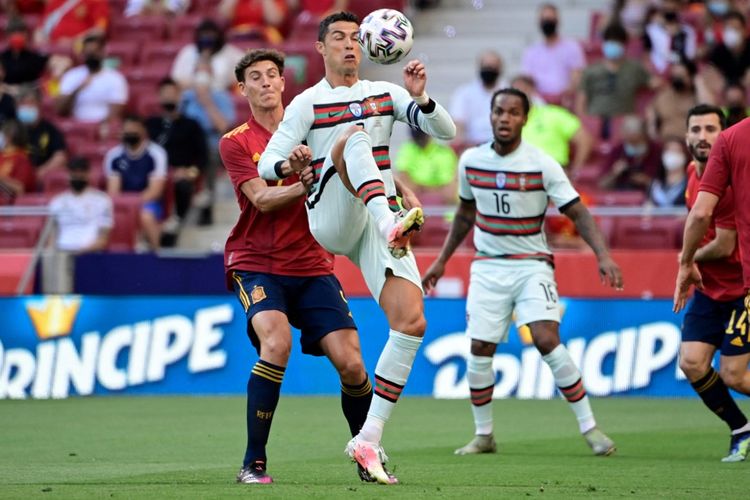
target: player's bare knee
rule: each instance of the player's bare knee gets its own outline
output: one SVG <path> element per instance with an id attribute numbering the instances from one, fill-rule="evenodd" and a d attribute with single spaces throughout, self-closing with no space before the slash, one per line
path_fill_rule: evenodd
<path id="1" fill-rule="evenodd" d="M 722 364 L 720 371 L 720 376 L 725 385 L 730 388 L 736 390 L 740 390 L 742 386 L 745 370 L 732 366 L 727 366 Z"/>
<path id="2" fill-rule="evenodd" d="M 422 337 L 426 331 L 427 323 L 424 315 L 420 312 L 413 312 L 401 315 L 397 320 L 393 322 L 392 327 L 395 330 L 411 336 Z"/>
<path id="3" fill-rule="evenodd" d="M 348 359 L 338 366 L 338 371 L 341 381 L 349 385 L 356 385 L 362 383 L 367 376 L 367 374 L 363 362 L 359 359 Z"/>
<path id="4" fill-rule="evenodd" d="M 492 343 L 481 340 L 476 339 L 472 339 L 471 344 L 471 354 L 475 356 L 485 357 L 489 357 L 493 356 L 496 350 L 497 344 Z"/>
<path id="5" fill-rule="evenodd" d="M 278 363 L 285 363 L 289 358 L 292 345 L 291 337 L 284 335 L 271 335 L 264 339 L 261 344 L 261 352 L 264 357 L 268 357 L 269 360 L 274 360 Z"/>
<path id="6" fill-rule="evenodd" d="M 703 358 L 692 357 L 683 353 L 679 361 L 679 367 L 690 381 L 695 381 L 699 379 L 707 373 L 709 369 L 709 364 L 706 363 Z"/>

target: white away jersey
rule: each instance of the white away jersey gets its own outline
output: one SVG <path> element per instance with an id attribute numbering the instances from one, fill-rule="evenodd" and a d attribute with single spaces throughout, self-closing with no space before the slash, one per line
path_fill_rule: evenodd
<path id="1" fill-rule="evenodd" d="M 489 143 L 466 150 L 459 159 L 459 196 L 465 200 L 475 200 L 477 213 L 474 236 L 474 242 L 479 257 L 487 257 L 521 259 L 539 259 L 552 262 L 552 255 L 543 232 L 544 217 L 550 198 L 559 209 L 578 200 L 579 196 L 569 181 L 561 166 L 551 157 L 536 147 L 522 141 L 518 148 L 507 156 L 499 156 Z"/>
<path id="2" fill-rule="evenodd" d="M 285 111 L 283 120 L 272 137 L 261 157 L 258 168 L 261 176 L 266 179 L 277 180 L 275 165 L 287 159 L 289 152 L 296 146 L 304 142 L 311 148 L 313 158 L 312 165 L 316 171 L 316 180 L 308 200 L 308 208 L 314 208 L 326 184 L 336 171 L 331 164 L 324 173 L 323 168 L 324 162 L 337 138 L 352 125 L 361 124 L 371 139 L 373 153 L 377 164 L 384 175 L 386 194 L 389 198 L 395 198 L 395 189 L 390 171 L 389 145 L 394 121 L 398 120 L 419 128 L 438 139 L 451 140 L 455 135 L 455 125 L 445 109 L 435 102 L 435 109 L 427 114 L 423 113 L 404 88 L 389 82 L 360 80 L 351 87 L 340 86 L 333 89 L 325 78 L 295 97 Z"/>

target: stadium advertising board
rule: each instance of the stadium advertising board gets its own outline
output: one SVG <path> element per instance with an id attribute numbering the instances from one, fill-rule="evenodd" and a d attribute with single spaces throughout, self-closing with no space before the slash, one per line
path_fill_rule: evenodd
<path id="1" fill-rule="evenodd" d="M 110 394 L 244 394 L 248 374 L 257 357 L 245 336 L 245 315 L 232 296 L 140 297 L 40 296 L 0 299 L 0 314 L 4 318 L 0 339 L 0 398 L 63 398 L 75 395 Z M 693 394 L 677 366 L 681 318 L 671 313 L 669 301 L 563 299 L 562 338 L 582 370 L 588 393 L 597 396 L 621 395 L 686 396 Z M 444 398 L 467 397 L 466 364 L 468 342 L 462 331 L 465 325 L 464 299 L 428 299 L 425 304 L 429 328 L 406 389 L 406 394 Z M 494 397 L 549 398 L 556 395 L 552 377 L 523 329 L 511 332 L 509 343 L 501 346 L 493 361 L 497 376 Z M 335 372 L 325 359 L 302 355 L 297 344 L 283 383 L 284 394 L 337 394 L 339 385 Z M 371 299 L 350 299 L 349 304 L 360 329 L 364 359 L 371 373 L 389 331 L 383 314 Z"/>

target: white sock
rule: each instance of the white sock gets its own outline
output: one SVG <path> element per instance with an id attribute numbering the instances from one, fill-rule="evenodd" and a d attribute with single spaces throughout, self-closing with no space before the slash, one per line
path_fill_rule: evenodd
<path id="1" fill-rule="evenodd" d="M 375 371 L 375 385 L 374 396 L 365 422 L 358 437 L 365 441 L 379 443 L 381 439 L 385 422 L 387 422 L 408 378 L 417 352 L 422 342 L 422 338 L 407 335 L 390 329 L 389 338 L 379 358 Z"/>
<path id="2" fill-rule="evenodd" d="M 386 236 L 394 222 L 394 215 L 389 206 L 383 176 L 380 171 L 373 156 L 370 136 L 363 131 L 357 131 L 348 138 L 343 153 L 349 179 L 358 196 L 363 202 L 374 218 L 380 231 Z"/>
<path id="3" fill-rule="evenodd" d="M 742 427 L 738 429 L 733 430 L 730 435 L 735 435 L 746 432 L 750 432 L 750 422 L 749 422 Z"/>
<path id="4" fill-rule="evenodd" d="M 493 361 L 493 357 L 477 356 L 470 354 L 467 364 L 467 376 L 470 389 L 473 416 L 475 425 L 475 434 L 480 435 L 487 435 L 492 433 L 493 429 L 492 398 L 495 382 L 495 373 L 492 366 Z"/>
<path id="5" fill-rule="evenodd" d="M 591 408 L 589 400 L 582 382 L 581 374 L 569 354 L 565 346 L 560 344 L 548 354 L 543 356 L 543 360 L 547 363 L 551 370 L 558 388 L 569 403 L 578 421 L 581 434 L 587 432 L 597 425 Z"/>

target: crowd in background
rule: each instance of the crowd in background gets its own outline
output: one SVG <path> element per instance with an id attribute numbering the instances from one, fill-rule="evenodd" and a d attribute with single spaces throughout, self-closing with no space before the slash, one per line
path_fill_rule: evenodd
<path id="1" fill-rule="evenodd" d="M 123 194 L 138 198 L 138 226 L 149 249 L 172 245 L 190 213 L 197 224 L 211 224 L 213 189 L 220 166 L 216 148 L 219 137 L 246 118 L 247 105 L 235 89 L 234 65 L 246 48 L 270 43 L 298 49 L 302 57 L 287 76 L 287 100 L 321 76 L 319 58 L 311 49 L 319 18 L 333 11 L 364 6 L 345 0 L 3 0 L 0 64 L 0 204 L 12 204 L 30 193 L 64 194 L 68 200 L 91 198 L 99 230 L 89 230 L 79 250 L 107 248 L 100 238 L 118 224 L 113 214 Z M 617 203 L 667 207 L 684 205 L 685 171 L 689 157 L 684 141 L 686 111 L 699 102 L 722 105 L 730 125 L 747 117 L 750 85 L 750 0 L 617 0 L 608 11 L 593 15 L 588 40 L 575 40 L 560 35 L 564 14 L 551 3 L 538 9 L 539 40 L 524 49 L 519 75 L 505 74 L 502 54 L 488 49 L 477 58 L 477 78 L 457 88 L 448 105 L 459 132 L 454 144 L 440 144 L 416 130 L 394 159 L 395 168 L 428 204 L 451 205 L 456 201 L 457 155 L 467 147 L 492 140 L 488 117 L 490 95 L 501 87 L 514 86 L 526 92 L 532 104 L 523 139 L 541 148 L 562 164 L 584 197 L 593 205 L 612 193 L 627 192 Z M 418 2 L 418 7 L 430 7 L 439 2 Z M 108 195 L 115 203 L 101 203 Z"/>

